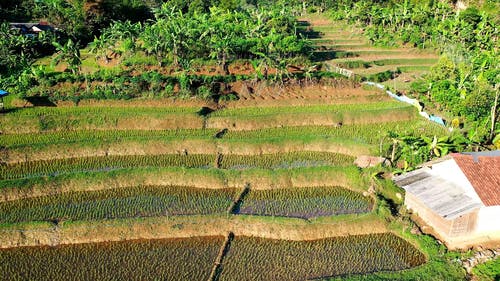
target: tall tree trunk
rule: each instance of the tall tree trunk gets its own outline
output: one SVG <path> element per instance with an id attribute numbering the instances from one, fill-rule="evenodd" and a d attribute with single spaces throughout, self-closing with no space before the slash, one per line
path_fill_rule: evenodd
<path id="1" fill-rule="evenodd" d="M 491 112 L 491 122 L 490 137 L 490 141 L 493 140 L 495 125 L 495 121 L 497 117 L 496 114 L 497 109 L 498 105 L 498 101 L 500 92 L 499 87 L 500 83 L 495 86 L 495 99 Z"/>
<path id="2" fill-rule="evenodd" d="M 391 164 L 394 165 L 395 157 L 395 155 L 397 147 L 397 141 L 393 141 L 392 149 L 391 158 Z"/>
<path id="3" fill-rule="evenodd" d="M 229 75 L 229 70 L 227 62 L 227 54 L 226 52 L 222 52 L 221 69 L 223 74 L 225 75 Z"/>

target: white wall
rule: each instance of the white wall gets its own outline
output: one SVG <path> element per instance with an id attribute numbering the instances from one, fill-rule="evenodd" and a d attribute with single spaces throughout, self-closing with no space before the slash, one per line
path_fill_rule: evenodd
<path id="1" fill-rule="evenodd" d="M 493 206 L 489 207 L 484 207 L 479 210 L 475 232 L 479 233 L 484 232 L 493 232 L 495 231 L 500 232 L 500 206 Z"/>

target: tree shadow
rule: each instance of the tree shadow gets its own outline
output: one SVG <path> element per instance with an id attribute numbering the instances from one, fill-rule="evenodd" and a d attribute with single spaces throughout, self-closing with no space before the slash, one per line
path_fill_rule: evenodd
<path id="1" fill-rule="evenodd" d="M 323 35 L 321 32 L 313 30 L 309 28 L 306 28 L 302 30 L 298 30 L 298 33 L 308 39 L 318 39 L 323 37 Z"/>
<path id="2" fill-rule="evenodd" d="M 56 107 L 56 104 L 51 101 L 50 101 L 48 97 L 32 96 L 33 97 L 28 97 L 24 98 L 30 103 L 34 105 L 32 106 L 38 107 L 36 106 L 52 107 Z"/>
<path id="3" fill-rule="evenodd" d="M 197 113 L 199 116 L 206 117 L 211 113 L 215 111 L 214 109 L 207 107 L 202 107 Z"/>
<path id="4" fill-rule="evenodd" d="M 311 59 L 314 62 L 319 62 L 342 58 L 350 58 L 359 56 L 359 55 L 353 52 L 340 51 L 336 50 L 327 49 L 325 50 L 318 50 L 314 52 L 313 53 Z"/>

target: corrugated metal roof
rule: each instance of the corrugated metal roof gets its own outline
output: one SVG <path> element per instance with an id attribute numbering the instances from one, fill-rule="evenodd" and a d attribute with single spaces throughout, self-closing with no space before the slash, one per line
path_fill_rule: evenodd
<path id="1" fill-rule="evenodd" d="M 428 168 L 423 168 L 401 176 L 395 177 L 396 184 L 419 199 L 424 204 L 436 213 L 446 219 L 451 220 L 456 218 L 473 210 L 484 206 L 483 204 L 466 195 L 463 189 L 454 183 L 446 180 L 440 176 L 430 174 Z"/>
<path id="2" fill-rule="evenodd" d="M 430 169 L 426 167 L 415 171 L 409 172 L 405 174 L 395 177 L 394 180 L 397 185 L 401 187 L 406 186 L 413 183 L 421 180 L 431 176 L 427 171 Z"/>

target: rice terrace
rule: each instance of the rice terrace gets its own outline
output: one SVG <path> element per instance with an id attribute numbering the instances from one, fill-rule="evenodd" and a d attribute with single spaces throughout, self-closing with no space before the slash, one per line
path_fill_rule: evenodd
<path id="1" fill-rule="evenodd" d="M 500 48 L 500 4 L 496 1 L 397 0 L 381 1 L 155 0 L 25 0 L 0 2 L 0 280 L 469 280 L 500 280 L 500 222 L 487 220 L 488 233 L 479 235 L 473 229 L 484 224 L 483 207 L 493 219 L 500 209 L 495 200 L 500 197 L 499 176 L 482 176 L 489 200 L 477 189 L 471 214 L 459 210 L 443 220 L 451 232 L 444 234 L 433 220 L 432 207 L 419 209 L 407 201 L 415 197 L 411 188 L 442 170 L 432 167 L 456 159 L 472 191 L 477 182 L 461 164 L 468 156 L 476 163 L 493 163 L 477 173 L 497 173 L 500 166 Z M 455 190 L 462 177 L 453 173 Z M 458 193 L 448 200 L 462 200 Z M 445 201 L 436 203 L 446 210 Z"/>

